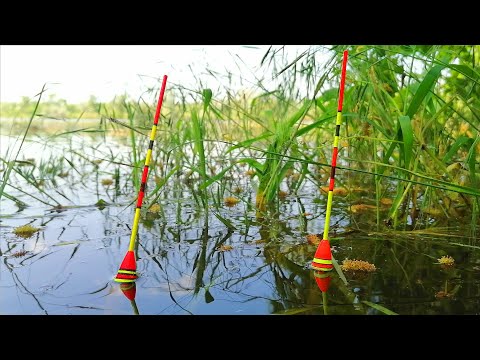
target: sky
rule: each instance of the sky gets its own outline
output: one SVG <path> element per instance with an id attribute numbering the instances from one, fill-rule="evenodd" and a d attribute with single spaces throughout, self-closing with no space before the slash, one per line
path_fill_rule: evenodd
<path id="1" fill-rule="evenodd" d="M 86 102 L 92 94 L 101 102 L 111 101 L 116 95 L 127 94 L 133 99 L 137 99 L 150 87 L 158 87 L 163 75 L 168 75 L 168 83 L 181 85 L 187 88 L 198 89 L 196 77 L 200 77 L 206 86 L 219 84 L 217 80 L 203 70 L 207 67 L 224 75 L 230 70 L 238 79 L 240 75 L 248 81 L 255 81 L 254 74 L 259 71 L 261 59 L 268 49 L 269 45 L 211 45 L 205 46 L 195 45 L 21 45 L 0 45 L 0 102 L 18 102 L 24 96 L 32 98 L 39 93 L 44 83 L 48 89 L 44 96 L 52 95 L 64 99 L 69 103 L 77 103 Z M 309 46 L 287 45 L 288 54 L 292 59 Z M 237 81 L 233 86 L 243 86 Z"/>

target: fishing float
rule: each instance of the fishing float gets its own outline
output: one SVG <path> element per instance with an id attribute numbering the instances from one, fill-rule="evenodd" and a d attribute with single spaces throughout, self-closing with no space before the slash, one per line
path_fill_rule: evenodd
<path id="1" fill-rule="evenodd" d="M 326 293 L 330 281 L 330 277 L 327 273 L 333 269 L 332 255 L 329 240 L 329 229 L 333 195 L 335 174 L 338 151 L 339 136 L 342 117 L 342 112 L 345 82 L 348 53 L 347 50 L 343 52 L 343 58 L 341 72 L 341 78 L 339 92 L 335 132 L 333 146 L 331 168 L 326 214 L 323 237 L 318 246 L 311 264 L 312 269 L 321 272 L 315 277 L 321 291 Z"/>
<path id="2" fill-rule="evenodd" d="M 133 282 L 138 278 L 136 270 L 136 261 L 134 251 L 139 222 L 143 199 L 144 197 L 146 184 L 148 177 L 149 168 L 158 122 L 160 115 L 167 79 L 167 75 L 164 75 L 160 92 L 153 124 L 150 135 L 150 141 L 145 160 L 140 187 L 138 195 L 133 224 L 128 250 L 121 264 L 114 281 L 122 283 L 128 283 Z"/>

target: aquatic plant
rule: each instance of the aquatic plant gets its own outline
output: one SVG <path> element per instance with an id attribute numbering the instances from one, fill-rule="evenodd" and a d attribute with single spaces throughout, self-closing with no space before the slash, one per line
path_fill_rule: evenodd
<path id="1" fill-rule="evenodd" d="M 29 224 L 25 224 L 27 225 L 24 225 L 14 228 L 13 231 L 14 234 L 20 237 L 27 238 L 31 237 L 34 233 L 40 230 L 40 228 L 35 227 Z"/>
<path id="2" fill-rule="evenodd" d="M 455 261 L 451 256 L 447 255 L 445 256 L 440 257 L 442 258 L 437 259 L 439 264 L 443 265 L 444 266 L 453 266 L 455 262 Z"/>
<path id="3" fill-rule="evenodd" d="M 352 272 L 372 272 L 376 271 L 376 269 L 375 265 L 368 262 L 368 261 L 353 259 L 345 259 L 342 263 L 341 268 L 343 271 Z"/>

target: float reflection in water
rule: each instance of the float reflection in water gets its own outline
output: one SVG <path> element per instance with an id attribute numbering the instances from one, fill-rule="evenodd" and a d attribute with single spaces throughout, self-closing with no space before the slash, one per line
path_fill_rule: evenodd
<path id="1" fill-rule="evenodd" d="M 324 315 L 328 315 L 327 300 L 327 292 L 330 285 L 331 279 L 331 273 L 329 272 L 318 271 L 314 271 L 314 275 L 317 285 L 321 291 L 322 293 L 322 302 L 324 313 Z"/>
<path id="2" fill-rule="evenodd" d="M 134 282 L 130 282 L 128 283 L 122 283 L 120 284 L 120 288 L 125 296 L 126 296 L 129 301 L 130 299 L 131 305 L 132 307 L 135 315 L 139 315 L 139 312 L 135 301 L 136 291 L 136 283 Z"/>

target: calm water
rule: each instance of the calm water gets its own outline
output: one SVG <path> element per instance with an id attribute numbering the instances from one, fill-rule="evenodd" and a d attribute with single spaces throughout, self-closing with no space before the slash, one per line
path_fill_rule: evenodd
<path id="1" fill-rule="evenodd" d="M 324 293 L 318 288 L 313 271 L 307 269 L 317 247 L 305 241 L 308 233 L 323 233 L 326 195 L 309 182 L 295 195 L 289 195 L 281 202 L 279 216 L 267 219 L 257 219 L 254 207 L 255 194 L 249 177 L 241 177 L 238 184 L 245 188 L 243 201 L 232 207 L 212 207 L 207 215 L 196 206 L 186 185 L 179 179 L 160 196 L 161 214 L 143 214 L 136 245 L 138 279 L 135 288 L 125 292 L 113 280 L 128 248 L 136 194 L 123 190 L 132 180 L 124 176 L 118 188 L 99 185 L 101 179 L 112 176 L 117 165 L 82 162 L 80 176 L 64 160 L 65 177 L 47 175 L 44 190 L 65 207 L 55 209 L 20 192 L 32 193 L 33 189 L 16 174 L 18 190 L 6 186 L 7 193 L 28 203 L 29 207 L 19 208 L 7 198 L 1 198 L 0 239 L 0 314 L 186 315 L 191 314 L 326 314 L 335 315 L 346 314 L 373 315 L 391 312 L 399 314 L 480 314 L 480 242 L 464 227 L 437 228 L 429 232 L 374 232 L 371 225 L 375 220 L 374 213 L 351 213 L 351 197 L 335 197 L 331 224 L 333 256 L 339 265 L 346 259 L 362 259 L 374 264 L 378 270 L 368 274 L 333 271 L 328 291 Z M 34 158 L 37 164 L 54 157 L 77 161 L 77 151 L 92 159 L 108 158 L 110 150 L 102 148 L 101 141 L 86 137 L 73 137 L 71 141 L 50 143 L 27 142 L 24 146 L 21 159 Z M 41 228 L 32 237 L 24 239 L 15 235 L 12 229 L 25 223 Z M 118 163 L 122 163 L 122 154 L 128 155 L 129 148 L 118 143 L 111 146 Z M 446 254 L 456 259 L 453 267 L 445 268 L 438 265 L 438 259 Z M 2 158 L 12 145 L 12 139 L 2 136 Z M 49 203 L 53 201 L 43 194 L 35 195 Z M 100 198 L 108 203 L 103 206 L 94 206 Z M 147 192 L 156 185 L 149 180 Z M 230 227 L 218 219 L 229 219 Z M 360 196 L 368 198 L 368 192 Z"/>

